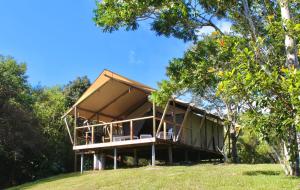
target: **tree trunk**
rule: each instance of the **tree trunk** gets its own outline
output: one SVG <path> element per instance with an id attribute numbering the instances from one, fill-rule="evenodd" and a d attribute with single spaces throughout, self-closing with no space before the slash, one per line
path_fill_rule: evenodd
<path id="1" fill-rule="evenodd" d="M 285 40 L 286 60 L 286 67 L 290 67 L 294 66 L 296 68 L 300 67 L 299 66 L 299 62 L 298 61 L 296 43 L 294 39 L 290 36 L 288 31 L 287 24 L 290 20 L 291 22 L 291 17 L 289 7 L 289 0 L 279 0 L 279 1 L 281 12 L 282 25 L 286 32 L 285 35 Z M 295 125 L 294 125 L 290 127 L 289 132 L 289 139 L 290 141 L 288 149 L 289 149 L 290 162 L 292 166 L 293 175 L 299 176 L 299 155 L 297 137 L 297 131 Z"/>
<path id="2" fill-rule="evenodd" d="M 256 37 L 256 30 L 252 19 L 250 13 L 248 2 L 248 0 L 242 0 L 244 10 L 243 12 L 245 17 L 248 22 L 251 34 L 251 36 L 254 42 L 256 42 L 257 38 Z"/>
<path id="3" fill-rule="evenodd" d="M 239 161 L 237 147 L 237 137 L 236 132 L 234 129 L 231 133 L 230 131 L 231 145 L 231 152 L 232 162 L 234 163 L 238 163 Z"/>
<path id="4" fill-rule="evenodd" d="M 289 7 L 289 0 L 279 0 L 279 2 L 281 10 L 281 16 L 283 27 L 284 28 L 286 32 L 285 37 L 285 41 L 286 59 L 286 65 L 288 66 L 292 66 L 299 67 L 299 63 L 298 61 L 296 44 L 294 39 L 288 33 L 287 22 L 291 20 L 290 12 Z"/>
<path id="5" fill-rule="evenodd" d="M 290 151 L 289 155 L 290 154 L 291 155 L 292 175 L 299 176 L 299 153 L 298 149 L 297 134 L 296 127 L 294 126 L 292 126 L 291 133 L 291 140 L 290 149 L 289 147 Z"/>
<path id="6" fill-rule="evenodd" d="M 236 107 L 231 105 L 233 104 L 227 103 L 226 103 L 227 112 L 227 116 L 228 120 L 231 124 L 230 123 L 229 133 L 230 131 L 231 148 L 231 154 L 232 162 L 234 163 L 238 163 L 239 161 L 238 156 L 237 143 L 238 137 L 237 132 L 235 127 L 236 123 L 236 118 L 237 112 L 232 110 L 236 110 L 231 107 Z"/>

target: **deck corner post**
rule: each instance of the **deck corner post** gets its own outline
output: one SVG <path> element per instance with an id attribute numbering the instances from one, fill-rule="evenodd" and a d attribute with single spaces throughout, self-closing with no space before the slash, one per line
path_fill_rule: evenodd
<path id="1" fill-rule="evenodd" d="M 156 113 L 155 106 L 155 102 L 153 99 L 153 109 L 152 107 L 153 115 L 153 137 L 156 137 Z"/>
<path id="2" fill-rule="evenodd" d="M 118 169 L 117 168 L 117 148 L 114 148 L 114 170 Z"/>
<path id="3" fill-rule="evenodd" d="M 156 162 L 155 153 L 155 145 L 153 142 L 152 147 L 152 166 L 155 166 L 155 160 Z"/>
<path id="4" fill-rule="evenodd" d="M 83 172 L 83 163 L 84 155 L 85 154 L 81 153 L 81 162 L 80 169 L 81 175 Z"/>

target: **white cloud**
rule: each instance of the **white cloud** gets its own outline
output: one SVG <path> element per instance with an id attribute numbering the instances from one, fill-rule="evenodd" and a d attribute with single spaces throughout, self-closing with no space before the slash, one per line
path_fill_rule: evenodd
<path id="1" fill-rule="evenodd" d="M 140 59 L 138 59 L 136 54 L 135 51 L 131 50 L 129 52 L 128 60 L 129 64 L 134 64 L 135 65 L 143 63 Z"/>

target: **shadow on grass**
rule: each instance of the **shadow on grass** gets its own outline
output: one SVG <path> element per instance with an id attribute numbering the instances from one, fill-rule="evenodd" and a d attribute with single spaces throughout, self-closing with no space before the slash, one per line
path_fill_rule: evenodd
<path id="1" fill-rule="evenodd" d="M 256 170 L 254 171 L 249 171 L 243 172 L 243 175 L 253 176 L 262 175 L 271 176 L 275 176 L 280 175 L 280 171 L 263 170 Z"/>

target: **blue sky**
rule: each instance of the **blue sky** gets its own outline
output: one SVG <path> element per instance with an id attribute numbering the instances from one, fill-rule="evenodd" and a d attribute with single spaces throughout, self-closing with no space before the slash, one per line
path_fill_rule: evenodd
<path id="1" fill-rule="evenodd" d="M 27 62 L 29 81 L 33 86 L 39 84 L 48 86 L 65 84 L 79 76 L 87 75 L 93 81 L 103 69 L 108 69 L 156 88 L 156 83 L 165 77 L 165 68 L 171 58 L 177 57 L 181 57 L 189 45 L 180 40 L 161 36 L 156 36 L 154 32 L 149 30 L 149 26 L 145 23 L 136 31 L 118 31 L 111 34 L 107 33 L 102 33 L 100 29 L 96 27 L 92 19 L 95 6 L 95 0 L 53 0 L 49 1 L 33 0 L 24 0 L 20 1 L 6 0 L 0 0 L 0 21 L 1 25 L 0 36 L 0 54 L 5 55 L 11 55 L 20 62 Z"/>

